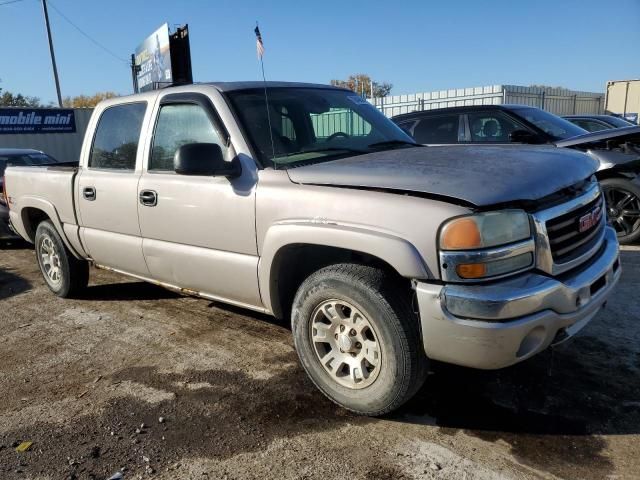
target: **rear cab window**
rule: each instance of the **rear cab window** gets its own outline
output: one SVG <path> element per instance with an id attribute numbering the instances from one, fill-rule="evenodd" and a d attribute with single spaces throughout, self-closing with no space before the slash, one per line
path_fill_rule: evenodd
<path id="1" fill-rule="evenodd" d="M 102 113 L 97 125 L 89 159 L 88 167 L 94 169 L 104 169 L 120 171 L 135 171 L 136 159 L 142 124 L 147 106 L 146 102 L 136 102 L 108 107 Z"/>

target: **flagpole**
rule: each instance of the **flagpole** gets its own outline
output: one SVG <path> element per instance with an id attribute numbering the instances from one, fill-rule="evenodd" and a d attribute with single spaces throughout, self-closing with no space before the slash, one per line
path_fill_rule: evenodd
<path id="1" fill-rule="evenodd" d="M 275 145 L 273 135 L 268 98 L 266 79 L 264 67 L 263 57 L 263 53 L 258 52 L 260 59 L 261 69 L 263 80 L 264 91 L 265 99 L 265 104 L 267 116 L 270 137 L 272 149 L 272 160 L 274 169 L 277 169 L 277 165 L 275 162 Z M 261 36 L 259 30 L 258 22 L 256 20 L 256 34 L 258 37 L 258 41 L 262 44 Z"/>

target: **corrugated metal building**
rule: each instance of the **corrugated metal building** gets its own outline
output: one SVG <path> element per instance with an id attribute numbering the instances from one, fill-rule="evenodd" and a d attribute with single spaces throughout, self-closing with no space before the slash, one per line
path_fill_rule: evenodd
<path id="1" fill-rule="evenodd" d="M 606 108 L 606 113 L 616 114 L 622 116 L 635 123 L 640 124 L 640 79 L 631 80 L 611 81 L 607 82 Z"/>
<path id="2" fill-rule="evenodd" d="M 84 137 L 93 109 L 81 108 L 83 109 L 72 109 L 74 112 L 76 131 L 73 133 L 6 133 L 0 134 L 0 148 L 27 148 L 39 150 L 51 155 L 60 161 L 73 161 L 79 159 L 81 147 Z M 33 109 L 23 109 L 29 111 Z"/>
<path id="3" fill-rule="evenodd" d="M 509 104 L 522 104 L 538 107 L 558 115 L 579 114 L 598 114 L 604 111 L 604 93 L 576 91 L 566 89 L 546 87 L 530 87 L 510 85 L 494 85 L 481 87 L 454 89 L 370 99 L 368 100 L 389 117 L 418 110 L 426 110 L 459 106 Z"/>

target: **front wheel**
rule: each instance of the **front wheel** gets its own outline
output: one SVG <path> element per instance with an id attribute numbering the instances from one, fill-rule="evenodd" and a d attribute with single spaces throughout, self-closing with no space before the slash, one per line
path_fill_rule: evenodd
<path id="1" fill-rule="evenodd" d="M 640 188 L 630 181 L 626 179 L 618 178 L 610 178 L 600 182 L 606 200 L 607 214 L 609 220 L 616 231 L 618 240 L 621 244 L 629 244 L 637 241 L 640 237 Z"/>
<path id="2" fill-rule="evenodd" d="M 292 328 L 295 346 L 302 364 L 315 385 L 330 399 L 344 408 L 363 415 L 378 416 L 396 409 L 410 398 L 422 385 L 426 376 L 427 359 L 423 351 L 418 321 L 409 304 L 409 293 L 399 289 L 394 277 L 377 268 L 356 264 L 339 264 L 326 267 L 310 275 L 303 283 L 295 296 L 292 313 Z"/>
<path id="3" fill-rule="evenodd" d="M 50 290 L 57 295 L 64 298 L 74 296 L 88 285 L 89 267 L 87 261 L 76 259 L 66 247 L 51 221 L 47 220 L 40 223 L 37 228 L 35 238 L 35 248 L 39 266 L 45 280 Z"/>

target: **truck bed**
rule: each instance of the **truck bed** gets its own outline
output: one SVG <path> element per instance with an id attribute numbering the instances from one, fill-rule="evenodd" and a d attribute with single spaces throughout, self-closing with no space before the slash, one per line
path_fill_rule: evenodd
<path id="1" fill-rule="evenodd" d="M 31 166 L 7 167 L 5 174 L 5 187 L 12 202 L 11 211 L 13 212 L 30 207 L 37 208 L 42 205 L 46 205 L 53 210 L 62 224 L 77 224 L 74 207 L 74 180 L 78 167 L 78 162 L 69 162 L 52 166 Z M 11 220 L 14 225 L 22 220 L 12 216 Z"/>

